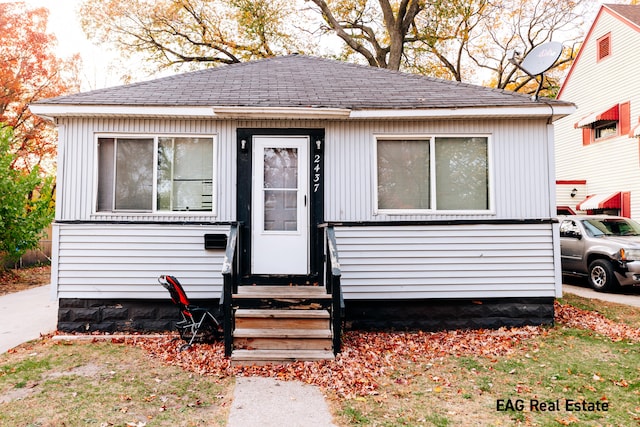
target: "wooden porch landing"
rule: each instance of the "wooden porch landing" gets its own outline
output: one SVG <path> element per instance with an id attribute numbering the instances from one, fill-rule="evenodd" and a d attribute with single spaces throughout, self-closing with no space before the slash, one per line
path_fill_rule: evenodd
<path id="1" fill-rule="evenodd" d="M 251 286 L 238 286 L 238 292 L 234 295 L 234 299 L 254 299 L 258 298 L 265 299 L 277 299 L 281 298 L 288 299 L 317 299 L 331 301 L 331 295 L 327 294 L 325 288 L 318 286 L 282 286 L 260 285 L 253 285 Z"/>
<path id="2" fill-rule="evenodd" d="M 332 300 L 323 287 L 311 286 L 240 286 L 237 293 L 232 296 L 236 308 L 234 312 L 235 326 L 233 333 L 233 350 L 231 354 L 231 365 L 261 365 L 269 363 L 288 363 L 296 361 L 309 361 L 333 359 L 331 325 L 329 312 L 326 307 Z"/>

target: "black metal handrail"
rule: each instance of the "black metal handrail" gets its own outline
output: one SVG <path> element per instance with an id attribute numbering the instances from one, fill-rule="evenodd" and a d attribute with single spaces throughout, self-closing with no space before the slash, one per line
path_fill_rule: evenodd
<path id="1" fill-rule="evenodd" d="M 233 329 L 232 296 L 237 292 L 238 282 L 238 266 L 237 262 L 238 246 L 239 239 L 238 238 L 239 228 L 238 224 L 231 224 L 229 235 L 227 242 L 222 268 L 223 284 L 223 289 L 220 300 L 220 305 L 223 316 L 223 331 L 224 337 L 225 357 L 230 357 L 233 345 L 233 337 L 232 333 Z"/>
<path id="2" fill-rule="evenodd" d="M 345 305 L 342 293 L 341 284 L 341 269 L 339 261 L 335 230 L 332 225 L 327 225 L 325 229 L 327 262 L 326 263 L 325 285 L 328 293 L 332 295 L 331 314 L 331 320 L 333 335 L 333 350 L 335 355 L 341 351 L 342 336 L 342 323 L 345 313 Z"/>

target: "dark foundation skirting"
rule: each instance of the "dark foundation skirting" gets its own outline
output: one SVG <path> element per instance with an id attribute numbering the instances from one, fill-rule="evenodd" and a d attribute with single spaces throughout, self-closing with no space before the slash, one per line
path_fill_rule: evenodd
<path id="1" fill-rule="evenodd" d="M 178 308 L 169 300 L 116 300 L 94 299 L 76 299 L 60 298 L 59 303 L 57 329 L 63 332 L 91 332 L 95 331 L 108 332 L 156 332 L 173 330 L 176 322 L 181 319 Z M 216 309 L 218 305 L 218 300 L 193 302 L 200 305 Z"/>
<path id="2" fill-rule="evenodd" d="M 363 330 L 419 330 L 430 331 L 452 329 L 468 329 L 510 327 L 533 325 L 554 325 L 554 298 L 509 298 L 505 299 L 464 300 L 346 300 L 345 324 L 346 329 Z M 180 320 L 178 309 L 170 300 L 115 300 L 93 299 L 68 299 L 64 298 L 59 300 L 58 323 L 58 330 L 64 332 L 153 332 L 173 330 L 176 321 Z M 205 301 L 194 301 L 194 304 L 218 309 L 218 299 Z"/>
<path id="3" fill-rule="evenodd" d="M 357 301 L 349 300 L 345 302 L 346 310 L 346 329 L 369 330 L 421 330 L 430 331 L 452 329 L 475 329 L 482 328 L 493 329 L 503 327 L 515 327 L 531 325 L 554 325 L 554 298 L 509 298 L 507 299 L 460 300 L 411 300 Z"/>

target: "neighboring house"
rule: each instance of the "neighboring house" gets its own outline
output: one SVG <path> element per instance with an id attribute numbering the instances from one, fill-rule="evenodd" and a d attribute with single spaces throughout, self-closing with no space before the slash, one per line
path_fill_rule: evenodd
<path id="1" fill-rule="evenodd" d="M 332 256 L 325 248 L 326 229 L 335 230 L 347 324 L 356 327 L 387 326 L 432 328 L 471 327 L 553 323 L 553 299 L 561 295 L 558 231 L 554 202 L 554 147 L 552 122 L 574 111 L 573 103 L 551 100 L 535 101 L 521 94 L 300 55 L 291 55 L 188 73 L 145 82 L 40 101 L 32 105 L 33 112 L 56 122 L 59 132 L 58 197 L 54 236 L 52 288 L 60 303 L 59 329 L 80 330 L 166 327 L 170 318 L 167 293 L 155 281 L 160 273 L 178 276 L 192 299 L 218 301 L 223 290 L 222 269 L 238 266 L 235 287 L 254 290 L 274 284 L 323 285 L 328 279 L 326 264 Z M 236 265 L 225 257 L 225 237 L 238 228 Z"/>
<path id="2" fill-rule="evenodd" d="M 558 99 L 573 102 L 578 106 L 576 112 L 555 123 L 556 153 L 557 203 L 559 208 L 565 206 L 582 213 L 607 213 L 640 218 L 640 152 L 639 147 L 640 125 L 640 86 L 634 77 L 640 64 L 637 55 L 640 50 L 640 5 L 607 4 L 602 6 L 594 21 L 559 93 Z"/>

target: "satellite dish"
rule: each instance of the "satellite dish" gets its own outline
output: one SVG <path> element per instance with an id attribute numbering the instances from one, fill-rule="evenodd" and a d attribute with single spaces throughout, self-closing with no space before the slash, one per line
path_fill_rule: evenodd
<path id="1" fill-rule="evenodd" d="M 518 62 L 516 54 L 512 59 L 508 60 L 521 69 L 535 80 L 536 76 L 540 76 L 539 86 L 535 94 L 532 98 L 537 101 L 538 95 L 543 85 L 544 79 L 543 73 L 551 68 L 561 55 L 562 51 L 562 43 L 556 42 L 548 42 L 540 45 L 531 50 L 522 61 Z"/>
<path id="2" fill-rule="evenodd" d="M 558 42 L 548 42 L 535 47 L 523 60 L 519 65 L 519 67 L 532 76 L 540 75 L 553 66 L 562 53 L 562 44 Z"/>

